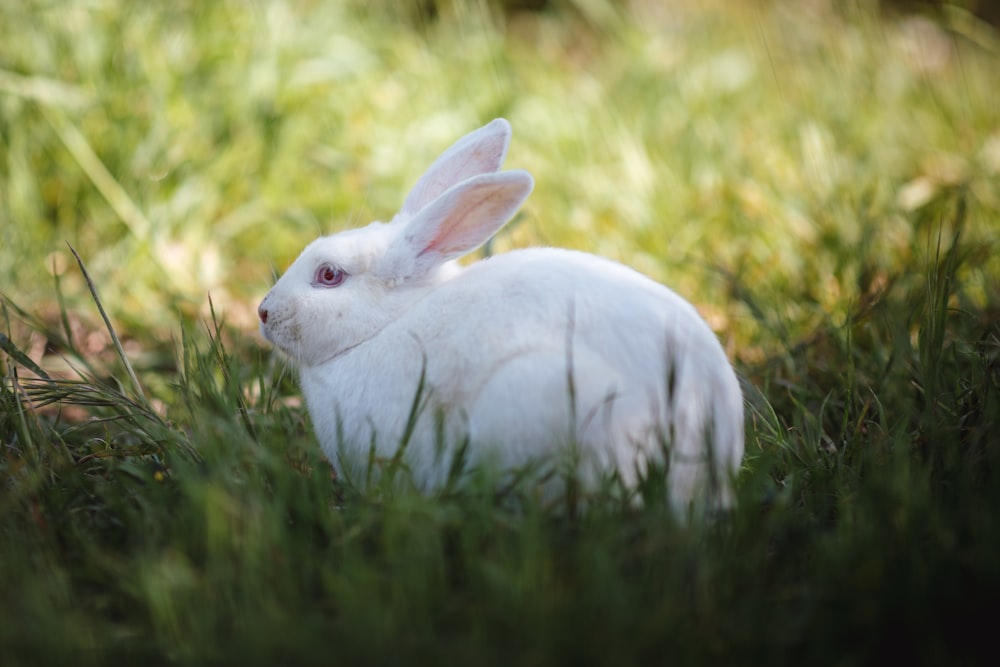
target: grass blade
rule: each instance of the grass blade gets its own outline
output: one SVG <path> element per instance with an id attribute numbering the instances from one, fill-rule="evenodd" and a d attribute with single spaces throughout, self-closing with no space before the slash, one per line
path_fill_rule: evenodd
<path id="1" fill-rule="evenodd" d="M 0 348 L 12 358 L 16 362 L 42 378 L 50 379 L 47 373 L 31 359 L 15 346 L 7 335 L 0 333 Z"/>
<path id="2" fill-rule="evenodd" d="M 72 245 L 67 244 L 76 261 L 87 284 L 89 290 L 108 331 L 118 356 L 122 363 L 128 375 L 136 395 L 143 406 L 152 412 L 147 398 L 129 359 L 125 352 L 120 340 L 101 302 L 95 285 L 78 253 Z"/>

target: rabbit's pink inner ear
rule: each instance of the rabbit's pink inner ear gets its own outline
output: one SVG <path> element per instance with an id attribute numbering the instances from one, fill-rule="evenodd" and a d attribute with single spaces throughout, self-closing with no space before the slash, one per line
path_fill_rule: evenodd
<path id="1" fill-rule="evenodd" d="M 450 258 L 462 255 L 474 249 L 486 241 L 498 228 L 495 224 L 483 225 L 480 216 L 473 215 L 477 206 L 482 206 L 487 198 L 477 201 L 468 201 L 463 198 L 458 201 L 438 219 L 438 224 L 429 227 L 432 234 L 428 237 L 421 237 L 415 240 L 419 249 L 417 256 L 420 257 L 431 253 Z"/>
<path id="2" fill-rule="evenodd" d="M 411 228 L 408 238 L 418 258 L 439 258 L 443 261 L 461 256 L 481 246 L 511 218 L 532 189 L 533 182 L 528 172 L 516 171 L 484 174 L 466 181 L 449 190 L 426 207 L 410 222 Z"/>
<path id="3" fill-rule="evenodd" d="M 404 202 L 401 212 L 410 215 L 415 214 L 454 185 L 480 174 L 496 172 L 502 164 L 506 154 L 511 134 L 510 124 L 504 119 L 497 119 L 462 138 L 445 151 L 428 169 L 416 183 Z"/>

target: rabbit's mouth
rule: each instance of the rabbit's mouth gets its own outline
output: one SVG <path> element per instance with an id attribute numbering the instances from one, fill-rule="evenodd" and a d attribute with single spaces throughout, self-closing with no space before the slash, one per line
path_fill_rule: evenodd
<path id="1" fill-rule="evenodd" d="M 331 345 L 318 354 L 308 351 L 309 346 L 302 344 L 299 326 L 293 322 L 283 322 L 281 327 L 277 326 L 275 322 L 271 321 L 266 323 L 262 322 L 259 327 L 262 337 L 266 340 L 278 351 L 293 362 L 298 368 L 321 366 L 350 352 L 365 341 L 360 341 L 346 346 L 336 345 Z"/>
<path id="2" fill-rule="evenodd" d="M 279 336 L 276 336 L 274 330 L 275 328 L 273 319 L 271 323 L 263 321 L 259 324 L 259 331 L 263 338 L 269 342 L 273 346 L 282 350 L 285 347 L 282 342 Z"/>
<path id="3" fill-rule="evenodd" d="M 300 348 L 298 326 L 287 326 L 279 327 L 273 318 L 268 321 L 263 321 L 258 325 L 261 336 L 276 349 L 300 364 L 305 361 L 305 356 Z"/>

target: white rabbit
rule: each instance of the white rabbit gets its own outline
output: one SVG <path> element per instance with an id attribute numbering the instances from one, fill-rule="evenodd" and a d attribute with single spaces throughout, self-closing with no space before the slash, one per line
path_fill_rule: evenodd
<path id="1" fill-rule="evenodd" d="M 460 139 L 439 158 L 418 181 L 394 219 L 318 239 L 307 247 L 258 306 L 262 334 L 295 362 L 317 437 L 340 474 L 363 482 L 371 454 L 391 458 L 405 440 L 404 459 L 417 486 L 428 491 L 445 483 L 455 449 L 465 444 L 465 464 L 513 470 L 529 464 L 569 461 L 577 481 L 590 486 L 612 472 L 633 487 L 651 462 L 667 463 L 669 498 L 678 514 L 732 505 L 731 480 L 743 455 L 743 402 L 738 380 L 713 332 L 690 304 L 667 288 L 618 263 L 589 254 L 552 248 L 523 249 L 484 259 L 463 268 L 455 260 L 481 246 L 510 219 L 534 187 L 531 175 L 521 170 L 499 172 L 510 138 L 510 124 L 500 118 Z"/>

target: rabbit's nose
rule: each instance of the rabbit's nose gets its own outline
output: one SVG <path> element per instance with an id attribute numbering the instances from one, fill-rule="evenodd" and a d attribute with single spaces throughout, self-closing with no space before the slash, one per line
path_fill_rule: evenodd
<path id="1" fill-rule="evenodd" d="M 261 323 L 266 324 L 268 317 L 268 311 L 264 308 L 262 303 L 262 305 L 258 307 L 258 315 Z"/>

